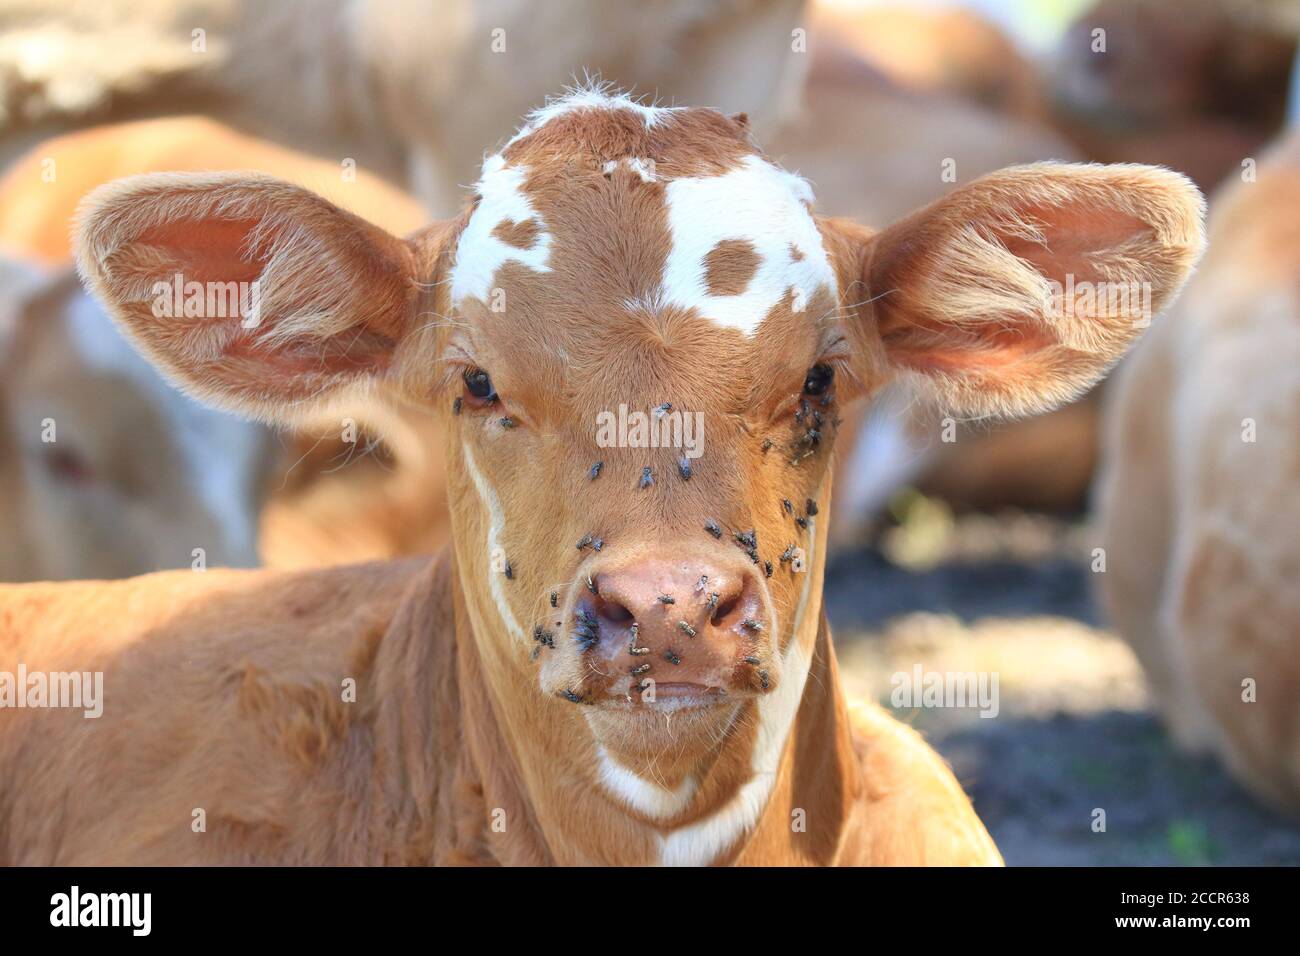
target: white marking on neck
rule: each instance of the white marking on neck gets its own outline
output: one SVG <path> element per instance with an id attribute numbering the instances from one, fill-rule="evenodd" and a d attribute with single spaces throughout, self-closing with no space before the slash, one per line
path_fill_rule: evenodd
<path id="1" fill-rule="evenodd" d="M 501 537 L 504 527 L 504 517 L 497 494 L 478 470 L 472 451 L 467 442 L 462 442 L 464 461 L 476 490 L 489 515 L 489 526 L 486 544 L 487 581 L 500 616 L 513 637 L 526 642 L 527 638 L 523 630 L 519 625 L 506 598 L 501 580 L 505 575 L 492 570 L 491 555 L 501 547 Z"/>
<path id="2" fill-rule="evenodd" d="M 682 827 L 659 839 L 661 865 L 668 866 L 703 866 L 709 864 L 754 828 L 770 798 L 798 708 L 803 697 L 811 665 L 815 634 L 803 641 L 801 634 L 812 589 L 817 519 L 809 517 L 808 575 L 796 611 L 790 644 L 782 659 L 782 682 L 775 692 L 757 700 L 759 722 L 751 760 L 751 777 L 723 807 L 705 819 Z"/>
<path id="3" fill-rule="evenodd" d="M 522 188 L 528 171 L 524 167 L 508 166 L 500 153 L 486 159 L 476 190 L 480 199 L 459 239 L 450 278 L 450 297 L 453 306 L 458 306 L 468 297 L 487 302 L 496 272 L 508 261 L 516 261 L 539 273 L 550 272 L 549 253 L 552 237 Z M 531 247 L 523 249 L 502 241 L 492 233 L 503 222 L 521 223 L 535 220 L 540 227 Z"/>
<path id="4" fill-rule="evenodd" d="M 672 247 L 664 269 L 663 298 L 666 304 L 696 309 L 704 318 L 753 336 L 768 312 L 793 290 L 793 309 L 799 313 L 819 288 L 834 289 L 835 277 L 814 220 L 805 203 L 812 203 L 812 190 L 806 181 L 751 154 L 737 168 L 720 175 L 674 179 L 666 185 L 666 198 Z M 744 240 L 752 244 L 759 258 L 757 270 L 744 291 L 738 295 L 719 296 L 708 293 L 705 258 L 723 240 Z M 793 256 L 791 246 L 799 251 L 801 258 Z"/>
<path id="5" fill-rule="evenodd" d="M 642 815 L 655 819 L 668 819 L 682 812 L 689 804 L 696 792 L 698 783 L 694 775 L 688 775 L 674 792 L 641 777 L 636 773 L 618 763 L 603 747 L 598 745 L 597 754 L 600 766 L 600 782 L 612 795 L 621 799 Z"/>

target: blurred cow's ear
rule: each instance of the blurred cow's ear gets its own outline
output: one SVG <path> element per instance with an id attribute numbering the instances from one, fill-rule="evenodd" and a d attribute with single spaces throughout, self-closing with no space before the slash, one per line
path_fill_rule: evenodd
<path id="1" fill-rule="evenodd" d="M 1178 291 L 1203 250 L 1204 201 L 1196 187 L 1182 175 L 1156 167 L 1041 164 L 1006 169 L 965 186 L 875 235 L 834 219 L 822 223 L 841 275 L 861 282 L 845 290 L 846 301 L 856 303 L 861 347 L 932 394 L 947 411 L 964 416 L 1015 415 L 1041 411 L 1072 398 L 1097 381 Z"/>
<path id="2" fill-rule="evenodd" d="M 103 302 L 136 346 L 177 383 L 206 402 L 270 420 L 293 421 L 315 412 L 324 398 L 354 387 L 365 388 L 392 374 L 401 342 L 414 325 L 421 289 L 419 269 L 428 259 L 419 240 L 403 241 L 299 187 L 253 173 L 153 174 L 120 180 L 93 191 L 80 206 L 75 241 L 78 268 L 91 291 Z"/>

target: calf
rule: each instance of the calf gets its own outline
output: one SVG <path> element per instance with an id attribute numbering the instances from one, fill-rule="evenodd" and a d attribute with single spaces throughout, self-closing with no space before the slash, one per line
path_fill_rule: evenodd
<path id="1" fill-rule="evenodd" d="M 0 259 L 0 528 L 0 581 L 122 577 L 201 563 L 245 567 L 256 565 L 259 513 L 281 448 L 268 428 L 204 406 L 178 393 L 128 342 L 100 305 L 86 293 L 70 267 L 47 273 L 15 260 Z"/>
<path id="2" fill-rule="evenodd" d="M 1054 309 L 1048 284 L 1070 274 L 1149 281 L 1158 307 L 1179 287 L 1201 248 L 1200 195 L 1181 177 L 1158 169 L 1032 165 L 980 179 L 882 232 L 814 215 L 809 185 L 763 158 L 743 120 L 705 109 L 659 109 L 585 89 L 544 107 L 487 162 L 466 212 L 400 241 L 291 185 L 243 175 L 155 175 L 98 190 L 85 205 L 77 245 L 82 273 L 143 349 L 179 383 L 214 402 L 269 419 L 290 420 L 339 395 L 388 384 L 441 410 L 446 428 L 453 545 L 436 559 L 294 572 L 173 573 L 120 583 L 11 587 L 0 596 L 0 659 L 28 669 L 104 671 L 103 717 L 24 708 L 0 714 L 0 855 L 9 862 L 997 864 L 998 854 L 951 773 L 918 736 L 872 707 L 850 707 L 841 690 L 821 600 L 831 451 L 839 409 L 897 374 L 916 378 L 957 414 L 1028 413 L 1069 397 L 1096 379 L 1137 334 L 1134 316 Z M 262 282 L 257 321 L 157 319 L 147 303 L 150 283 L 179 269 L 204 278 Z"/>
<path id="3" fill-rule="evenodd" d="M 1294 812 L 1300 805 L 1300 668 L 1295 651 L 1300 632 L 1300 546 L 1295 538 L 1300 519 L 1300 310 L 1295 283 L 1300 266 L 1300 136 L 1294 135 L 1262 161 L 1257 181 L 1234 183 L 1217 194 L 1211 220 L 1212 250 L 1176 311 L 1158 325 L 1117 376 L 1107 403 L 1098 507 L 1109 568 L 1097 578 L 1112 618 L 1143 664 L 1157 703 L 1177 740 L 1193 751 L 1213 751 L 1255 793 Z"/>

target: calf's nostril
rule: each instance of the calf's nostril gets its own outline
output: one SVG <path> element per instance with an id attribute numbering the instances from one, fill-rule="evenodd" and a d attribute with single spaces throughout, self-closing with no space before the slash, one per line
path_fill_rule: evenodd
<path id="1" fill-rule="evenodd" d="M 710 624 L 716 628 L 723 627 L 728 620 L 735 615 L 741 600 L 742 595 L 738 593 L 730 597 L 718 601 L 710 619 Z"/>
<path id="2" fill-rule="evenodd" d="M 608 599 L 601 599 L 597 604 L 596 613 L 603 620 L 613 624 L 621 625 L 630 624 L 634 619 L 635 615 L 626 607 L 617 601 Z"/>

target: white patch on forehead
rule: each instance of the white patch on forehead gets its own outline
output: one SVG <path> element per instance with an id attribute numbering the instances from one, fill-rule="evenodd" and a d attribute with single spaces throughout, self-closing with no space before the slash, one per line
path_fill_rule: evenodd
<path id="1" fill-rule="evenodd" d="M 556 99 L 529 113 L 524 124 L 506 144 L 506 148 L 534 133 L 552 120 L 582 109 L 617 110 L 628 110 L 641 117 L 647 128 L 653 128 L 682 108 L 648 106 L 638 102 L 625 93 L 610 94 L 598 88 L 577 90 Z"/>
<path id="2" fill-rule="evenodd" d="M 503 151 L 558 118 L 582 109 L 628 110 L 639 116 L 648 128 L 653 128 L 679 109 L 649 106 L 638 103 L 626 94 L 610 94 L 599 88 L 578 89 L 531 112 L 523 125 L 507 143 L 502 152 L 486 158 L 476 190 L 481 199 L 459 241 L 455 264 L 451 271 L 451 304 L 456 307 L 468 297 L 487 301 L 497 270 L 508 261 L 517 261 L 538 272 L 549 272 L 549 251 L 552 237 L 522 188 L 526 175 L 526 168 L 507 165 Z M 541 228 L 531 248 L 521 249 L 502 241 L 492 234 L 498 225 L 507 222 L 521 223 L 530 219 L 535 220 Z M 653 162 L 639 157 L 629 157 L 605 164 L 605 173 L 612 172 L 620 163 L 625 164 L 645 182 L 655 181 Z"/>
<path id="3" fill-rule="evenodd" d="M 610 175 L 617 170 L 620 165 L 625 166 L 645 183 L 652 183 L 658 179 L 653 159 L 641 157 L 625 157 L 621 159 L 607 161 L 602 168 L 604 175 Z"/>
<path id="4" fill-rule="evenodd" d="M 666 189 L 669 228 L 672 246 L 664 269 L 662 303 L 696 310 L 706 319 L 753 336 L 769 311 L 791 292 L 794 312 L 803 312 L 812 296 L 821 288 L 834 289 L 835 276 L 807 203 L 813 201 L 811 187 L 802 179 L 752 154 L 736 169 L 714 176 L 682 178 L 669 182 Z M 740 295 L 711 295 L 706 280 L 706 258 L 719 242 L 737 239 L 751 243 L 758 257 L 757 271 Z"/>
<path id="5" fill-rule="evenodd" d="M 134 348 L 91 296 L 78 289 L 64 311 L 69 337 L 77 357 L 89 370 L 126 379 L 156 410 L 165 427 L 154 439 L 162 446 L 171 446 L 183 464 L 186 487 L 224 532 L 225 540 L 215 549 L 208 544 L 208 560 L 215 564 L 255 565 L 258 516 L 254 503 L 264 455 L 272 453 L 266 427 L 205 406 L 176 389 Z"/>
<path id="6" fill-rule="evenodd" d="M 517 261 L 537 272 L 550 272 L 549 253 L 552 238 L 522 187 L 527 173 L 524 167 L 508 166 L 500 153 L 486 159 L 476 190 L 480 199 L 458 242 L 455 262 L 450 273 L 450 294 L 452 306 L 459 306 L 467 297 L 487 302 L 497 271 L 508 261 Z M 492 233 L 503 223 L 521 223 L 534 220 L 540 226 L 533 244 L 526 250 L 505 242 Z"/>

